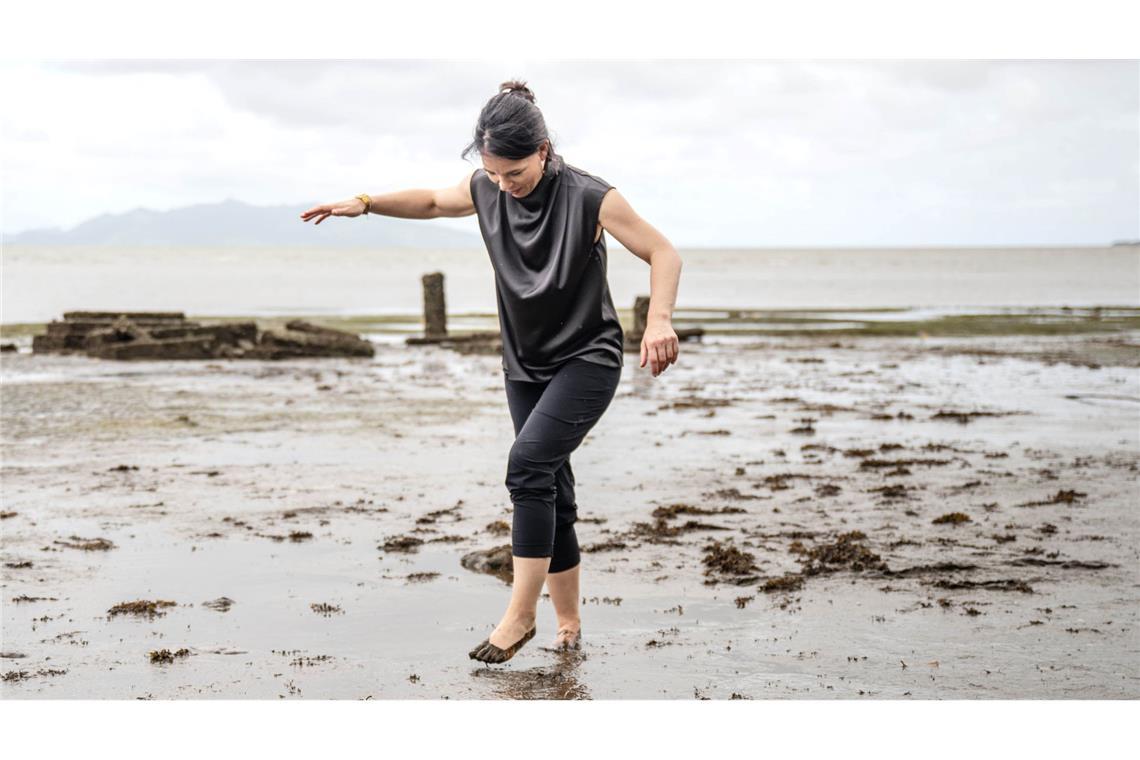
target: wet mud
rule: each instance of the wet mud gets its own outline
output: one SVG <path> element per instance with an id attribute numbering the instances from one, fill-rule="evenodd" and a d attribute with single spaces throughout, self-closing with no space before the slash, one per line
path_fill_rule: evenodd
<path id="1" fill-rule="evenodd" d="M 1140 344 L 1131 333 L 1110 345 L 1098 335 L 992 337 L 744 336 L 683 345 L 680 362 L 655 380 L 629 360 L 613 404 L 573 457 L 581 550 L 581 650 L 550 649 L 557 626 L 548 593 L 540 599 L 537 639 L 501 666 L 472 662 L 466 652 L 493 630 L 509 598 L 511 506 L 502 480 L 513 435 L 498 357 L 384 342 L 370 359 L 170 362 L 125 366 L 78 356 L 2 355 L 4 505 L 0 515 L 3 605 L 2 698 L 516 699 L 1133 698 L 1140 696 L 1140 528 L 1134 507 L 1140 473 Z"/>

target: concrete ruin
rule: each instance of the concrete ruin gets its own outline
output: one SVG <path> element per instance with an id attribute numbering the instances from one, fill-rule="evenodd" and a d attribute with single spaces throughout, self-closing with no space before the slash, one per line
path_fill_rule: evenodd
<path id="1" fill-rule="evenodd" d="M 182 312 L 75 312 L 65 312 L 62 322 L 54 320 L 47 325 L 47 333 L 33 337 L 32 353 L 81 353 L 93 358 L 117 360 L 246 359 L 279 359 L 305 357 L 373 357 L 375 349 L 371 343 L 351 333 L 315 325 L 303 320 L 291 320 L 282 327 L 262 330 L 254 321 L 205 324 L 187 320 Z"/>
<path id="2" fill-rule="evenodd" d="M 502 348 L 501 337 L 499 331 L 483 331 L 454 336 L 448 334 L 444 282 L 444 275 L 441 271 L 423 275 L 422 280 L 425 330 L 423 336 L 412 336 L 405 339 L 406 345 L 437 345 L 465 354 L 501 354 Z"/>
<path id="3" fill-rule="evenodd" d="M 422 276 L 425 333 L 421 336 L 413 336 L 405 339 L 406 345 L 437 345 L 466 354 L 500 354 L 503 348 L 499 331 L 486 331 L 454 336 L 448 334 L 444 287 L 444 276 L 442 272 L 433 272 Z M 647 323 L 647 317 L 650 298 L 646 296 L 637 296 L 633 310 L 633 328 L 624 332 L 624 352 L 640 353 L 640 345 Z M 699 340 L 704 334 L 704 328 L 674 329 L 680 341 Z"/>

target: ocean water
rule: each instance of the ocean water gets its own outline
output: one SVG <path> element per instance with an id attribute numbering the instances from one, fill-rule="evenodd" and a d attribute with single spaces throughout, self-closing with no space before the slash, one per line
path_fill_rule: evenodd
<path id="1" fill-rule="evenodd" d="M 71 310 L 164 310 L 184 312 L 191 316 L 373 315 L 422 313 L 421 275 L 441 270 L 446 276 L 447 312 L 493 314 L 496 308 L 493 272 L 485 249 L 438 251 L 405 249 L 81 247 L 4 246 L 0 263 L 0 323 L 48 322 Z M 684 264 L 676 308 L 772 309 L 981 308 L 986 307 L 1140 305 L 1140 246 L 1051 248 L 775 249 L 680 250 Z M 637 295 L 649 293 L 649 266 L 621 247 L 611 246 L 607 272 L 616 308 L 629 309 Z"/>

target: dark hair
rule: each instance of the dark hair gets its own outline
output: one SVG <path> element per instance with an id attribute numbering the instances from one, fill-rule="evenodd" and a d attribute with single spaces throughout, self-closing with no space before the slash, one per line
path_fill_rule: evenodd
<path id="1" fill-rule="evenodd" d="M 480 112 L 474 131 L 474 139 L 462 152 L 461 157 L 466 159 L 473 154 L 477 155 L 485 153 L 506 159 L 515 160 L 527 157 L 538 151 L 545 142 L 550 142 L 545 170 L 555 172 L 561 168 L 562 158 L 555 154 L 542 113 L 535 103 L 535 95 L 526 85 L 525 81 L 509 80 L 499 86 L 500 91 L 489 99 Z"/>

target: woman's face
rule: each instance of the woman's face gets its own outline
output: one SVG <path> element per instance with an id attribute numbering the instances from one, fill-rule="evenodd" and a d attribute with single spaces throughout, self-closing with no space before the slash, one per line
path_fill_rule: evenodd
<path id="1" fill-rule="evenodd" d="M 497 183 L 502 191 L 506 192 L 517 198 L 525 197 L 537 186 L 543 175 L 543 167 L 547 152 L 547 147 L 545 143 L 537 152 L 523 159 L 506 159 L 486 153 L 482 154 L 483 166 L 489 178 Z"/>

